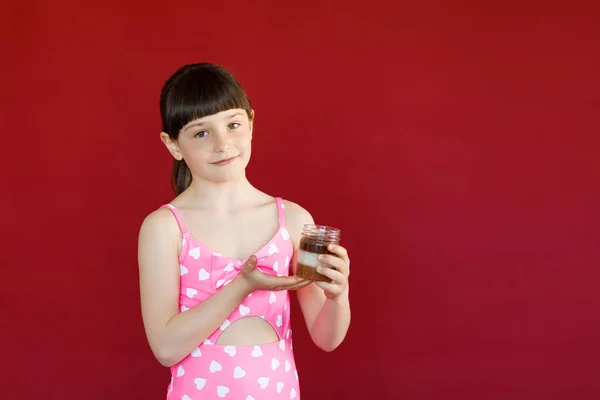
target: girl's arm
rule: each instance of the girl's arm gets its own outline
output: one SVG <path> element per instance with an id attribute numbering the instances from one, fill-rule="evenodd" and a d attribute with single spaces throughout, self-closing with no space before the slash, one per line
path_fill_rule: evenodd
<path id="1" fill-rule="evenodd" d="M 297 291 L 298 300 L 311 338 L 318 347 L 325 351 L 331 351 L 337 348 L 344 339 L 349 327 L 351 316 L 349 301 L 349 290 L 348 279 L 350 263 L 345 249 L 340 246 L 336 246 L 329 249 L 338 255 L 339 259 L 327 259 L 322 262 L 329 263 L 335 266 L 337 270 L 330 270 L 318 271 L 334 279 L 332 283 L 315 282 Z M 296 204 L 289 202 L 286 206 L 286 213 L 288 229 L 294 244 L 294 254 L 293 265 L 295 270 L 297 255 L 297 251 L 302 230 L 304 224 L 315 224 L 312 216 L 304 209 Z"/>
<path id="2" fill-rule="evenodd" d="M 278 290 L 285 289 L 294 289 L 309 283 L 295 277 L 273 277 L 262 273 L 256 269 L 256 258 L 252 256 L 242 268 L 242 272 L 237 277 L 206 300 L 185 312 L 179 310 L 180 269 L 178 261 L 178 249 L 181 238 L 178 227 L 170 212 L 165 209 L 160 209 L 147 216 L 140 229 L 138 248 L 139 275 L 142 317 L 148 341 L 154 355 L 163 366 L 169 367 L 177 363 L 193 351 L 197 346 L 205 341 L 242 302 L 253 290 L 264 289 Z"/>

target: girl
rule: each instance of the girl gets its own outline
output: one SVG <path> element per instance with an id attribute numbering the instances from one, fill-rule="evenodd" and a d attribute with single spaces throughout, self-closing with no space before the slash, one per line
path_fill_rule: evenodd
<path id="1" fill-rule="evenodd" d="M 315 223 L 310 214 L 298 204 L 261 192 L 248 181 L 245 170 L 250 158 L 255 113 L 244 90 L 232 74 L 218 65 L 202 63 L 183 66 L 172 75 L 162 89 L 160 106 L 163 128 L 160 138 L 174 159 L 172 180 L 177 197 L 147 216 L 140 227 L 138 252 L 142 315 L 148 341 L 154 355 L 162 365 L 170 368 L 171 381 L 167 389 L 167 399 L 186 400 L 237 399 L 300 399 L 300 393 L 292 343 L 289 291 L 295 291 L 312 341 L 323 350 L 332 351 L 342 342 L 349 326 L 350 316 L 348 293 L 349 258 L 346 249 L 331 244 L 329 250 L 337 256 L 325 256 L 321 262 L 331 267 L 318 270 L 331 279 L 332 283 L 312 282 L 294 276 L 293 270 L 303 225 Z"/>

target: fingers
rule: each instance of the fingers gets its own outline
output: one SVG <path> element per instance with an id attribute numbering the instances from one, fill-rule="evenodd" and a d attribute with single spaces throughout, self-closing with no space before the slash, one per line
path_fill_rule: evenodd
<path id="1" fill-rule="evenodd" d="M 335 255 L 319 255 L 319 261 L 322 265 L 317 267 L 317 272 L 332 280 L 329 282 L 314 282 L 317 286 L 324 290 L 326 297 L 330 299 L 334 299 L 339 297 L 345 291 L 348 284 L 348 279 L 350 272 L 350 262 L 347 250 L 341 246 L 333 244 L 329 244 L 328 250 Z"/>
<path id="2" fill-rule="evenodd" d="M 328 246 L 328 250 L 333 253 L 335 254 L 342 259 L 348 261 L 348 254 L 347 250 L 343 247 L 339 245 L 333 244 L 329 244 Z"/>
<path id="3" fill-rule="evenodd" d="M 322 254 L 324 255 L 319 256 L 319 261 L 332 267 L 336 269 L 349 277 L 350 271 L 350 262 L 347 250 L 343 247 L 339 245 L 331 244 L 327 247 L 329 251 L 335 254 L 335 256 Z"/>
<path id="4" fill-rule="evenodd" d="M 248 258 L 248 259 L 242 266 L 241 271 L 242 269 L 242 272 L 247 274 L 253 271 L 256 267 L 257 262 L 257 258 L 254 254 Z"/>
<path id="5" fill-rule="evenodd" d="M 342 293 L 343 289 L 341 286 L 334 283 L 330 283 L 319 281 L 315 281 L 315 284 L 324 290 L 326 297 L 330 298 L 334 298 L 338 296 Z"/>
<path id="6" fill-rule="evenodd" d="M 314 281 L 308 280 L 303 280 L 303 281 L 297 284 L 290 286 L 278 289 L 276 290 L 297 290 L 306 286 L 312 283 Z"/>
<path id="7" fill-rule="evenodd" d="M 345 274 L 341 271 L 336 270 L 336 269 L 324 267 L 319 266 L 318 268 L 317 266 L 317 272 L 323 275 L 332 280 L 333 283 L 337 283 L 341 284 L 345 282 L 346 278 L 345 279 Z"/>
<path id="8" fill-rule="evenodd" d="M 312 281 L 302 278 L 295 276 L 284 277 L 278 276 L 267 276 L 268 282 L 266 286 L 273 290 L 295 290 L 304 286 L 311 283 Z"/>
<path id="9" fill-rule="evenodd" d="M 331 282 L 315 281 L 315 284 L 323 290 L 327 298 L 332 299 L 338 298 L 339 296 L 343 294 L 347 287 L 347 281 L 344 277 L 343 283 L 334 281 Z"/>
<path id="10" fill-rule="evenodd" d="M 343 272 L 347 269 L 347 265 L 348 263 L 343 259 L 337 256 L 321 254 L 322 255 L 319 255 L 318 259 L 320 263 L 325 264 L 336 270 Z M 330 268 L 326 268 L 324 269 L 328 269 Z"/>
<path id="11" fill-rule="evenodd" d="M 330 290 L 334 290 L 336 285 L 331 283 L 320 281 L 315 281 L 315 285 L 319 286 L 322 290 L 323 289 L 326 293 L 332 291 Z"/>
<path id="12" fill-rule="evenodd" d="M 241 270 L 246 279 L 254 290 L 296 290 L 311 283 L 312 281 L 294 275 L 290 276 L 277 276 L 264 273 L 257 267 L 257 258 L 253 255 L 243 264 Z"/>

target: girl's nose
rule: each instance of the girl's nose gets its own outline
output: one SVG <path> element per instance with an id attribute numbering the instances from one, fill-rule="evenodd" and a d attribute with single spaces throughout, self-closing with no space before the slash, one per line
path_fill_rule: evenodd
<path id="1" fill-rule="evenodd" d="M 218 132 L 213 136 L 214 140 L 214 151 L 218 153 L 220 153 L 224 152 L 230 147 L 230 143 L 231 141 L 229 136 L 227 132 Z"/>

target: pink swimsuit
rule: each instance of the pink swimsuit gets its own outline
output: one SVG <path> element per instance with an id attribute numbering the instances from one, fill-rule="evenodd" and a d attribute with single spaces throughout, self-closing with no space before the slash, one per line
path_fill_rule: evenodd
<path id="1" fill-rule="evenodd" d="M 250 294 L 209 337 L 181 361 L 171 367 L 171 381 L 167 391 L 167 400 L 208 400 L 219 399 L 244 400 L 300 399 L 299 385 L 292 346 L 292 333 L 290 327 L 290 306 L 288 290 L 280 291 L 256 291 Z M 170 204 L 166 204 L 176 218 L 183 236 L 182 248 L 179 256 L 180 270 L 180 294 L 179 299 L 180 311 L 184 312 L 200 303 L 225 286 L 240 273 L 240 269 L 246 260 L 237 260 L 214 252 L 192 236 L 186 228 L 177 209 Z M 289 266 L 293 253 L 293 245 L 285 225 L 284 205 L 281 198 L 276 198 L 279 218 L 279 229 L 265 245 L 255 253 L 258 260 L 257 268 L 266 274 L 289 276 Z M 270 323 L 279 336 L 279 341 L 258 345 L 223 345 L 215 344 L 221 332 L 238 319 L 252 316 L 261 318 Z"/>

